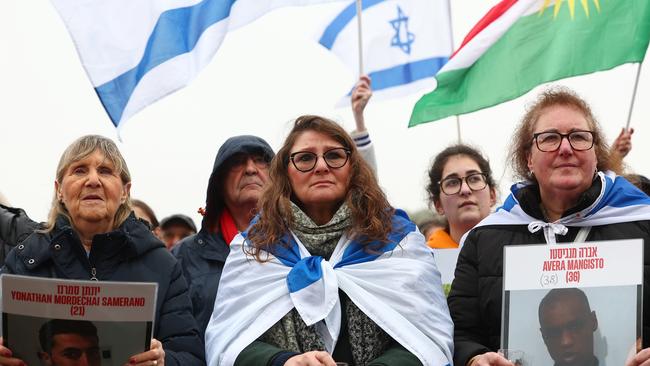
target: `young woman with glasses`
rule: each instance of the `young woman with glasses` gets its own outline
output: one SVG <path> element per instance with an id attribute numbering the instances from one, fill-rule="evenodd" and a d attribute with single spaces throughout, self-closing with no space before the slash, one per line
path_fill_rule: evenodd
<path id="1" fill-rule="evenodd" d="M 232 365 L 317 365 L 335 366 L 335 361 L 356 365 L 443 365 L 451 363 L 452 324 L 442 290 L 440 276 L 422 236 L 404 214 L 390 206 L 366 162 L 360 155 L 351 137 L 335 122 L 316 116 L 302 116 L 297 119 L 292 130 L 269 167 L 269 183 L 260 200 L 260 214 L 245 233 L 235 238 L 221 280 L 213 314 L 206 332 L 206 354 L 209 364 Z"/>
<path id="2" fill-rule="evenodd" d="M 460 366 L 513 365 L 496 352 L 500 347 L 502 305 L 503 245 L 548 244 L 640 238 L 644 239 L 647 253 L 650 248 L 650 199 L 627 181 L 614 173 L 610 153 L 601 129 L 586 102 L 571 91 L 560 88 L 544 91 L 526 113 L 514 135 L 511 150 L 511 162 L 516 175 L 524 181 L 512 186 L 511 193 L 502 207 L 482 221 L 466 235 L 458 260 L 454 279 L 448 299 L 450 310 L 455 324 L 454 339 L 455 347 L 454 364 Z M 647 347 L 650 341 L 650 291 L 644 291 L 643 308 L 643 346 Z M 640 353 L 625 365 L 639 365 L 650 358 L 650 349 Z M 648 285 L 650 257 L 646 256 L 644 267 L 644 285 Z"/>
<path id="3" fill-rule="evenodd" d="M 437 230 L 429 237 L 428 246 L 436 249 L 457 248 L 462 236 L 484 218 L 488 216 L 496 201 L 496 189 L 489 163 L 476 149 L 463 144 L 459 144 L 448 147 L 436 156 L 429 172 L 429 183 L 427 187 L 430 203 L 435 207 L 437 212 L 446 217 L 448 224 L 446 228 Z"/>

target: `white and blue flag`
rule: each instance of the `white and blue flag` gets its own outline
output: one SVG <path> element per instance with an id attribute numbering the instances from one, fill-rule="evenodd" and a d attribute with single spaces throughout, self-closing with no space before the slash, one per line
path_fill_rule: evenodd
<path id="1" fill-rule="evenodd" d="M 339 289 L 345 292 L 358 308 L 395 340 L 416 356 L 424 366 L 450 366 L 453 356 L 453 327 L 435 261 L 421 234 L 414 225 L 399 212 L 393 218 L 393 231 L 389 234 L 388 243 L 369 243 L 367 247 L 343 234 L 329 260 L 311 254 L 293 233 L 287 233 L 280 243 L 273 245 L 261 256 L 269 261 L 259 263 L 244 252 L 249 246 L 244 232 L 233 239 L 220 282 L 212 316 L 205 333 L 206 361 L 209 366 L 232 366 L 240 352 L 270 328 L 294 307 L 307 325 L 314 325 L 329 353 L 333 352 L 341 330 L 341 309 Z"/>
<path id="2" fill-rule="evenodd" d="M 373 93 L 376 99 L 384 99 L 402 96 L 426 89 L 432 90 L 435 85 L 434 76 L 447 61 L 453 50 L 450 19 L 449 0 L 362 0 L 363 72 L 371 76 Z M 358 70 L 358 29 L 356 13 L 356 2 L 352 1 L 338 11 L 335 17 L 317 35 L 318 41 L 321 45 L 330 50 L 351 70 Z M 350 100 L 349 93 L 346 102 Z"/>
<path id="3" fill-rule="evenodd" d="M 556 221 L 552 222 L 541 221 L 527 214 L 520 205 L 516 197 L 518 191 L 531 183 L 527 182 L 517 183 L 511 186 L 511 193 L 500 208 L 477 224 L 474 228 L 491 225 L 527 225 L 529 232 L 533 233 L 542 230 L 547 244 L 556 244 L 556 235 L 566 235 L 569 227 L 591 227 L 626 222 L 650 220 L 650 198 L 627 180 L 611 171 L 599 172 L 595 179 L 600 179 L 601 189 L 598 197 L 590 206 L 578 212 L 562 217 Z M 461 247 L 469 233 L 468 231 L 461 239 Z"/>
<path id="4" fill-rule="evenodd" d="M 269 11 L 284 6 L 317 4 L 336 0 L 134 0 L 52 0 L 72 37 L 84 67 L 101 101 L 111 120 L 116 127 L 149 104 L 187 85 L 210 62 L 228 31 L 243 26 Z"/>

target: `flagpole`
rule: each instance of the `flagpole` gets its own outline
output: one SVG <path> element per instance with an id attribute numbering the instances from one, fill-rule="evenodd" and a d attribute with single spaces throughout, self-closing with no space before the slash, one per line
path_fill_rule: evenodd
<path id="1" fill-rule="evenodd" d="M 451 45 L 452 51 L 453 53 L 454 47 L 453 27 L 452 22 L 451 5 L 451 1 L 447 1 L 448 9 L 448 15 L 450 30 L 449 34 Z M 456 124 L 457 130 L 457 139 L 459 144 L 462 143 L 461 134 L 460 120 L 459 115 L 455 115 Z"/>
<path id="2" fill-rule="evenodd" d="M 641 69 L 642 64 L 643 63 L 639 62 L 637 68 L 636 76 L 632 94 L 630 106 L 628 114 L 627 122 L 625 127 L 626 131 L 629 130 L 635 99 L 637 92 Z"/>
<path id="3" fill-rule="evenodd" d="M 362 25 L 362 0 L 356 0 L 357 24 L 358 22 L 358 49 L 359 71 L 359 78 L 364 74 L 363 61 L 363 48 Z"/>

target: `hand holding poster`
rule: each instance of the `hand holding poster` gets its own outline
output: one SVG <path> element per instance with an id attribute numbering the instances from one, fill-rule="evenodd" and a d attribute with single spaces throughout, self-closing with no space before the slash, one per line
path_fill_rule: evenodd
<path id="1" fill-rule="evenodd" d="M 128 364 L 130 356 L 149 350 L 152 334 L 157 287 L 157 283 L 142 283 L 77 281 L 8 275 L 1 275 L 0 280 L 2 287 L 2 327 L 5 346 L 13 352 L 13 356 L 22 360 L 28 365 L 56 365 L 66 361 L 83 359 L 91 366 Z"/>
<path id="2" fill-rule="evenodd" d="M 522 365 L 600 365 L 609 364 L 624 365 L 629 353 L 634 353 L 641 335 L 641 304 L 643 273 L 643 240 L 636 239 L 602 242 L 580 243 L 565 245 L 533 245 L 505 246 L 504 251 L 504 296 L 503 300 L 502 349 L 523 351 Z"/>

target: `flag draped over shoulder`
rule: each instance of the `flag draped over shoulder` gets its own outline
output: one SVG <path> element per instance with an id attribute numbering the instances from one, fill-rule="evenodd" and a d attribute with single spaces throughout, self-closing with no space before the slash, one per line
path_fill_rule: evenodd
<path id="1" fill-rule="evenodd" d="M 205 332 L 206 360 L 208 365 L 232 366 L 242 350 L 262 335 L 290 311 L 295 308 L 306 325 L 315 327 L 328 353 L 332 353 L 341 333 L 342 310 L 338 290 L 343 291 L 356 306 L 393 339 L 418 358 L 423 366 L 450 366 L 453 356 L 453 326 L 441 285 L 440 275 L 433 257 L 422 236 L 403 211 L 397 210 L 392 221 L 392 230 L 386 243 L 377 242 L 364 245 L 343 234 L 329 260 L 319 256 L 313 256 L 293 233 L 287 233 L 281 241 L 268 247 L 269 251 L 262 254 L 266 262 L 260 263 L 247 254 L 251 249 L 245 233 L 235 237 L 230 246 L 230 252 L 223 271 L 213 313 Z"/>
<path id="2" fill-rule="evenodd" d="M 611 171 L 597 172 L 597 177 L 601 182 L 601 190 L 596 200 L 588 207 L 576 213 L 563 217 L 553 222 L 545 222 L 532 217 L 523 210 L 516 197 L 518 191 L 531 183 L 527 182 L 517 183 L 511 186 L 511 192 L 500 208 L 477 224 L 475 228 L 491 225 L 528 225 L 528 229 L 531 233 L 539 230 L 543 230 L 547 244 L 556 244 L 555 234 L 566 235 L 569 227 L 588 227 L 635 221 L 650 220 L 650 198 L 627 180 Z M 464 243 L 467 233 L 461 239 L 461 245 Z"/>
<path id="3" fill-rule="evenodd" d="M 433 77 L 447 61 L 452 51 L 451 31 L 448 0 L 362 0 L 363 50 L 364 72 L 371 77 L 375 98 L 382 99 L 404 95 L 427 88 L 431 89 L 435 83 Z M 333 20 L 329 21 L 317 35 L 319 44 L 332 51 L 349 68 L 354 71 L 358 70 L 358 29 L 356 13 L 356 2 L 352 1 L 338 11 Z M 343 100 L 349 103 L 349 95 Z"/>
<path id="4" fill-rule="evenodd" d="M 642 61 L 645 55 L 650 37 L 650 0 L 611 0 L 605 1 L 591 0 L 573 1 L 549 0 L 503 0 L 486 14 L 465 38 L 461 46 L 436 76 L 437 88 L 432 92 L 423 96 L 414 107 L 409 126 L 415 125 L 486 108 L 522 95 L 541 83 L 612 68 L 621 64 Z"/>
<path id="5" fill-rule="evenodd" d="M 52 0 L 72 37 L 84 67 L 99 97 L 111 120 L 116 127 L 143 108 L 161 98 L 185 86 L 209 63 L 228 31 L 247 24 L 270 10 L 284 6 L 317 4 L 336 0 L 139 0 L 85 0 Z"/>

